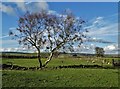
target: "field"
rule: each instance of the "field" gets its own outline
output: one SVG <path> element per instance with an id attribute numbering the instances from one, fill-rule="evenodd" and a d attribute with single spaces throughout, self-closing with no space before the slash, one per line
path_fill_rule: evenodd
<path id="1" fill-rule="evenodd" d="M 34 71 L 25 71 L 5 70 L 3 72 L 3 78 L 2 83 L 3 81 L 3 87 L 118 87 L 118 70 L 108 69 L 110 70 L 100 69 L 60 69 L 58 70 L 52 70 Z"/>
<path id="2" fill-rule="evenodd" d="M 62 57 L 55 58 L 49 63 L 45 69 L 41 70 L 18 70 L 12 69 L 14 70 L 8 69 L 4 69 L 2 72 L 2 86 L 5 87 L 118 87 L 118 72 L 119 74 L 118 68 L 113 68 L 112 64 L 112 60 L 113 58 L 105 58 L 89 57 L 64 57 L 60 56 Z M 15 65 L 26 67 L 36 67 L 40 64 L 38 64 L 38 60 L 36 58 L 34 59 L 5 59 L 5 58 L 1 60 L 3 64 L 8 64 L 11 62 Z M 103 67 L 98 68 L 94 67 L 96 68 L 59 68 L 60 65 L 61 66 L 69 66 L 72 65 L 94 65 L 98 65 Z M 43 58 L 43 63 L 45 60 L 45 58 Z M 58 67 L 57 69 L 54 69 L 54 67 Z M 117 60 L 119 58 L 114 58 L 115 59 Z"/>

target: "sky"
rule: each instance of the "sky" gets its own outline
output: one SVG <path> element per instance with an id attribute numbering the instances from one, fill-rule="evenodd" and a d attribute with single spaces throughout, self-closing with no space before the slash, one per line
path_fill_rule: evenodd
<path id="1" fill-rule="evenodd" d="M 18 25 L 17 22 L 20 16 L 25 14 L 26 10 L 30 10 L 32 12 L 39 12 L 39 10 L 43 9 L 55 14 L 61 14 L 65 11 L 63 10 L 71 10 L 73 14 L 77 17 L 81 17 L 83 19 L 87 22 L 84 28 L 88 29 L 89 32 L 86 35 L 91 37 L 92 38 L 89 42 L 87 41 L 82 44 L 80 49 L 79 52 L 84 53 L 95 53 L 95 47 L 100 47 L 104 48 L 106 54 L 109 53 L 114 54 L 118 53 L 119 48 L 118 47 L 118 3 L 116 2 L 36 2 L 2 2 L 4 3 L 0 3 L 0 6 L 2 6 L 2 8 L 0 11 L 1 14 L 2 12 L 2 34 L 0 38 L 0 44 L 2 44 L 2 47 L 0 47 L 0 51 L 12 51 L 16 52 L 20 51 L 24 52 L 33 52 L 33 50 L 32 49 L 28 50 L 29 49 L 23 48 L 20 44 L 19 46 L 17 40 L 12 40 L 8 35 L 10 30 L 15 30 Z M 76 51 L 79 48 L 75 47 Z M 23 1 L 25 0 L 21 0 Z"/>

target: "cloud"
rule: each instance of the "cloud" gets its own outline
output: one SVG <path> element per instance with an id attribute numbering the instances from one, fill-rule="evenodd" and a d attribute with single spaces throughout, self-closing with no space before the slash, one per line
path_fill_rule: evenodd
<path id="1" fill-rule="evenodd" d="M 18 8 L 24 12 L 26 11 L 26 7 L 24 2 L 15 2 L 17 6 L 17 8 Z M 21 0 L 23 1 L 25 0 Z"/>
<path id="2" fill-rule="evenodd" d="M 76 46 L 74 46 L 75 53 L 76 51 L 78 54 L 78 52 L 82 53 L 95 54 L 95 47 L 99 47 L 95 44 L 82 44 L 80 47 L 80 48 Z M 112 45 L 108 45 L 104 47 L 103 46 L 105 53 L 106 54 L 118 54 L 120 52 L 120 48 L 118 48 L 118 44 L 110 44 Z"/>
<path id="3" fill-rule="evenodd" d="M 112 44 L 104 47 L 105 53 L 110 54 L 108 53 L 114 54 L 118 53 L 119 50 L 120 52 L 120 48 L 118 48 L 118 44 Z"/>
<path id="4" fill-rule="evenodd" d="M 83 39 L 84 42 L 89 42 L 100 43 L 104 43 L 108 44 L 111 43 L 115 43 L 115 42 L 104 40 L 99 38 L 93 37 L 94 38 Z"/>
<path id="5" fill-rule="evenodd" d="M 6 13 L 10 15 L 15 15 L 14 8 L 12 6 L 3 4 L 4 3 L 0 3 L 1 9 L 0 8 L 1 12 L 2 12 Z"/>
<path id="6" fill-rule="evenodd" d="M 22 47 L 10 47 L 12 48 L 8 47 L 10 48 L 0 48 L 0 52 L 33 52 L 31 53 L 36 52 L 36 49 L 32 47 L 28 50 L 28 48 Z"/>
<path id="7" fill-rule="evenodd" d="M 5 35 L 5 36 L 0 37 L 0 39 L 9 37 L 9 35 Z"/>
<path id="8" fill-rule="evenodd" d="M 112 50 L 116 51 L 120 50 L 120 47 L 119 49 L 118 44 L 111 44 L 113 45 L 109 45 L 104 48 L 104 50 L 109 51 L 114 51 Z"/>
<path id="9" fill-rule="evenodd" d="M 1 1 L 4 2 L 23 2 L 27 0 L 3 0 L 5 1 Z"/>
<path id="10" fill-rule="evenodd" d="M 25 2 L 27 0 L 14 0 L 16 1 L 10 0 L 6 0 L 7 2 L 11 2 L 17 5 L 17 8 L 23 11 L 26 11 Z M 15 9 L 12 10 L 15 12 Z M 13 8 L 12 5 L 11 7 Z"/>
<path id="11" fill-rule="evenodd" d="M 34 2 L 27 4 L 26 8 L 27 6 L 27 10 L 31 11 L 32 12 L 39 12 L 41 10 L 48 10 L 49 8 L 48 4 L 46 4 L 48 3 L 44 1 L 42 2 Z"/>
<path id="12" fill-rule="evenodd" d="M 74 52 L 78 53 L 82 53 L 95 54 L 95 47 L 98 47 L 94 44 L 88 44 L 90 45 L 86 44 L 82 44 L 80 47 L 74 46 Z M 31 53 L 36 52 L 36 49 L 33 47 L 31 47 L 28 51 L 28 48 L 26 47 L 19 46 L 21 47 L 13 47 L 9 48 L 11 47 L 7 48 L 0 48 L 0 52 L 33 52 Z M 106 55 L 107 54 L 118 54 L 118 51 L 120 51 L 120 47 L 119 49 L 117 44 L 111 44 L 113 45 L 108 45 L 104 47 L 103 47 Z M 42 49 L 42 52 L 44 52 L 44 49 Z"/>
<path id="13" fill-rule="evenodd" d="M 86 42 L 91 42 L 97 44 L 95 45 L 99 47 L 99 46 L 104 48 L 106 54 L 117 54 L 119 49 L 118 49 L 117 45 L 114 44 L 117 44 L 118 40 L 117 41 L 118 37 L 117 39 L 118 35 L 118 27 L 117 16 L 118 18 L 117 13 L 116 15 L 112 15 L 107 17 L 102 17 L 100 16 L 91 20 L 88 26 L 85 27 L 85 30 L 86 28 L 89 32 L 85 34 L 89 37 L 90 37 L 89 39 L 85 39 Z M 98 44 L 98 43 L 104 43 L 104 45 L 99 44 L 101 45 Z M 110 44 L 106 46 L 103 46 L 107 44 Z M 92 49 L 91 52 L 93 52 Z"/>
<path id="14" fill-rule="evenodd" d="M 2 40 L 1 42 L 0 40 L 0 45 L 1 43 L 4 47 L 4 45 L 9 45 L 9 46 L 17 44 L 17 40 Z"/>
<path id="15" fill-rule="evenodd" d="M 9 30 L 16 30 L 17 27 L 10 27 Z"/>
<path id="16" fill-rule="evenodd" d="M 25 3 L 30 2 L 40 2 L 45 0 L 5 0 L 1 2 L 27 2 Z"/>
<path id="17" fill-rule="evenodd" d="M 13 52 L 24 51 L 26 49 L 24 48 L 0 48 L 0 52 Z"/>
<path id="18" fill-rule="evenodd" d="M 11 0 L 7 0 L 5 1 L 12 2 L 14 4 L 16 4 L 16 8 L 14 8 L 11 4 L 5 5 L 5 3 L 0 3 L 0 4 L 2 7 L 1 11 L 10 15 L 17 14 L 15 13 L 20 13 L 20 11 L 24 12 L 28 10 L 34 12 L 39 12 L 41 10 L 48 10 L 49 8 L 49 7 L 46 1 L 45 0 L 41 0 L 41 2 L 31 2 L 33 1 L 29 2 L 31 1 L 21 0 L 17 0 L 14 2 Z"/>
<path id="19" fill-rule="evenodd" d="M 74 45 L 73 48 L 74 48 L 74 52 L 79 53 L 83 53 L 94 54 L 95 53 L 95 49 L 96 45 L 94 44 L 81 44 L 81 46 L 79 47 Z"/>
<path id="20" fill-rule="evenodd" d="M 87 32 L 87 35 L 91 36 L 95 35 L 93 36 L 110 36 L 110 35 L 114 36 L 118 34 L 118 24 L 117 23 L 114 23 L 110 24 L 106 26 L 100 28 L 94 27 L 87 28 L 90 30 L 88 34 Z"/>
<path id="21" fill-rule="evenodd" d="M 39 9 L 40 8 L 44 10 L 48 10 L 48 4 L 44 1 L 42 2 L 36 3 L 36 5 Z"/>
<path id="22" fill-rule="evenodd" d="M 108 50 L 111 51 L 109 50 L 113 50 L 117 49 L 116 45 L 109 45 L 107 46 L 103 49 Z"/>
<path id="23" fill-rule="evenodd" d="M 93 18 L 93 19 L 89 21 L 89 25 L 83 28 L 90 30 L 89 31 L 87 34 L 89 36 L 102 36 L 100 37 L 109 36 L 116 36 L 118 33 L 118 24 L 117 17 L 119 16 L 115 15 L 111 15 L 113 16 L 104 17 L 98 16 L 100 17 Z"/>
<path id="24" fill-rule="evenodd" d="M 96 25 L 102 22 L 103 21 L 103 17 L 98 17 L 94 19 L 96 20 L 94 22 L 93 20 L 93 25 Z"/>

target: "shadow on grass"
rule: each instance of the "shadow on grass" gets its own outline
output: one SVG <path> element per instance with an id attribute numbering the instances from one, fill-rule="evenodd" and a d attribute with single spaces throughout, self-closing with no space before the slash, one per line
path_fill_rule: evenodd
<path id="1" fill-rule="evenodd" d="M 75 69 L 80 68 L 85 68 L 98 69 L 113 69 L 120 68 L 120 66 L 107 66 L 93 65 L 66 65 L 68 66 L 64 66 L 50 67 L 46 67 L 43 69 L 56 69 L 69 68 L 77 68 Z M 18 70 L 38 70 L 41 68 L 37 67 L 23 67 L 16 65 L 2 64 L 2 69 L 4 70 L 5 69 Z"/>

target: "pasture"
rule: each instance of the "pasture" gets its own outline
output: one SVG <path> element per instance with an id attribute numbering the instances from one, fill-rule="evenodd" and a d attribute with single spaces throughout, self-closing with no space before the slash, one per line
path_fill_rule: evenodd
<path id="1" fill-rule="evenodd" d="M 2 72 L 2 86 L 5 87 L 118 87 L 118 82 L 119 84 L 118 77 L 119 72 L 118 68 L 113 68 L 112 64 L 112 60 L 113 58 L 107 58 L 108 57 L 103 58 L 91 57 L 67 57 L 69 56 L 61 57 L 63 56 L 57 58 L 53 58 L 53 60 L 49 62 L 45 69 L 39 70 L 22 70 L 12 69 L 14 70 L 8 69 L 3 69 Z M 14 65 L 25 67 L 38 67 L 38 62 L 37 58 L 31 59 L 20 59 L 12 58 L 14 59 L 3 58 L 2 61 L 3 64 L 7 64 L 11 63 Z M 69 66 L 72 65 L 98 65 L 104 67 L 102 68 L 63 68 L 65 67 L 59 69 L 59 66 Z M 43 63 L 44 62 L 46 58 L 42 58 Z M 58 67 L 57 69 L 54 69 L 54 67 Z M 115 59 L 117 60 L 119 58 L 114 58 Z"/>

